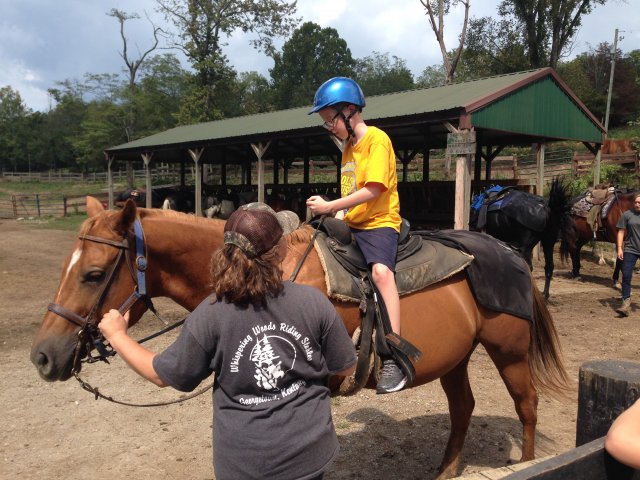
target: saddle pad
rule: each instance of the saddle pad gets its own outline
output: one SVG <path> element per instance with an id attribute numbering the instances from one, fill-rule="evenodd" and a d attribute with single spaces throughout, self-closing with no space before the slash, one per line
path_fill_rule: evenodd
<path id="1" fill-rule="evenodd" d="M 545 229 L 548 216 L 548 207 L 546 206 L 544 198 L 514 189 L 510 189 L 502 198 L 490 204 L 488 211 L 500 210 L 506 215 L 529 229 L 540 232 Z"/>
<path id="2" fill-rule="evenodd" d="M 579 216 L 587 219 L 589 213 L 594 205 L 589 200 L 586 195 L 582 195 L 578 197 L 571 200 L 571 215 Z"/>
<path id="3" fill-rule="evenodd" d="M 413 235 L 418 235 L 437 241 L 454 248 L 458 248 L 474 256 L 475 260 L 465 270 L 477 302 L 484 307 L 496 311 L 511 314 L 530 321 L 533 321 L 533 302 L 531 286 L 532 278 L 528 267 L 524 260 L 514 251 L 504 243 L 484 233 L 461 230 L 414 231 Z"/>
<path id="4" fill-rule="evenodd" d="M 432 284 L 445 279 L 464 269 L 473 262 L 474 257 L 457 249 L 446 246 L 439 242 L 423 239 L 423 246 L 415 254 L 397 263 L 396 268 L 396 282 L 399 294 L 402 296 L 424 288 Z M 326 243 L 326 236 L 323 232 L 319 232 L 314 244 L 325 272 L 325 280 L 329 297 L 342 301 L 360 302 L 362 297 L 359 287 L 360 279 L 353 276 L 337 261 Z"/>

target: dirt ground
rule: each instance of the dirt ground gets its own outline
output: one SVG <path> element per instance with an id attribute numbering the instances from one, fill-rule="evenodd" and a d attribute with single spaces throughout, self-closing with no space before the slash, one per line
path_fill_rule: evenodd
<path id="1" fill-rule="evenodd" d="M 0 478 L 41 479 L 84 479 L 95 474 L 105 478 L 133 478 L 140 480 L 163 478 L 211 479 L 211 398 L 209 393 L 178 405 L 141 409 L 119 406 L 103 400 L 96 401 L 73 379 L 63 383 L 48 383 L 40 379 L 29 359 L 30 342 L 56 290 L 63 259 L 69 253 L 76 233 L 42 229 L 10 220 L 0 222 L 0 391 L 2 436 Z M 438 382 L 383 397 L 367 390 L 353 397 L 333 399 L 334 419 L 342 448 L 340 457 L 327 474 L 326 479 L 426 479 L 434 477 L 446 443 L 449 422 L 446 400 Z M 610 286 L 611 267 L 597 265 L 587 251 L 583 257 L 583 280 L 568 279 L 569 266 L 557 262 L 550 306 L 561 339 L 568 372 L 575 383 L 571 397 L 562 402 L 542 395 L 540 399 L 536 456 L 559 454 L 574 447 L 576 422 L 578 370 L 582 362 L 598 359 L 640 360 L 640 303 L 633 304 L 633 312 L 629 318 L 619 318 L 613 310 L 618 294 Z M 509 395 L 484 350 L 480 348 L 473 354 L 469 373 L 476 400 L 476 407 L 464 448 L 461 475 L 515 463 L 520 456 L 521 428 Z M 82 372 L 107 395 L 135 402 L 150 402 L 177 397 L 170 389 L 158 390 L 133 376 L 118 359 L 111 365 L 91 365 Z M 181 318 L 182 310 L 163 298 L 156 304 L 168 317 Z M 158 321 L 149 316 L 135 332 L 136 337 L 159 327 Z M 534 272 L 541 286 L 543 271 L 538 261 Z M 152 344 L 152 348 L 162 348 L 170 338 Z M 636 274 L 633 289 L 638 289 Z"/>

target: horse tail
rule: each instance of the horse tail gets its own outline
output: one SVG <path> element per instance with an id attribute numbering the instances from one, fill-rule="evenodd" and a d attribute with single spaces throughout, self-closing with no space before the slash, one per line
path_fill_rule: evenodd
<path id="1" fill-rule="evenodd" d="M 531 340 L 529 348 L 529 365 L 533 383 L 537 390 L 543 390 L 555 396 L 560 397 L 566 396 L 570 392 L 569 378 L 565 368 L 558 336 L 553 320 L 542 294 L 537 287 L 532 276 L 532 291 L 534 307 L 534 316 L 531 328 Z"/>
<path id="2" fill-rule="evenodd" d="M 564 263 L 569 258 L 570 252 L 576 248 L 578 233 L 576 223 L 570 213 L 572 205 L 568 190 L 568 186 L 560 177 L 555 177 L 552 181 L 548 203 L 551 218 L 554 219 L 548 223 L 559 225 L 560 247 L 560 253 L 561 259 Z"/>

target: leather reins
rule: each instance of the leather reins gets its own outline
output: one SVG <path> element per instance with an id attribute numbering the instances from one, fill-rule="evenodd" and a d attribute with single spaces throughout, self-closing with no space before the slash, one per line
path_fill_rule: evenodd
<path id="1" fill-rule="evenodd" d="M 171 401 L 142 404 L 131 403 L 114 399 L 101 393 L 97 387 L 93 387 L 79 376 L 82 362 L 91 363 L 99 361 L 109 362 L 107 358 L 116 355 L 116 351 L 105 344 L 104 339 L 98 328 L 99 319 L 96 315 L 102 305 L 121 263 L 123 258 L 134 281 L 134 290 L 117 310 L 123 315 L 139 301 L 144 301 L 147 308 L 168 327 L 137 341 L 141 344 L 179 327 L 185 322 L 186 318 L 170 324 L 159 315 L 150 297 L 147 293 L 145 272 L 147 268 L 146 247 L 143 229 L 140 221 L 137 217 L 134 223 L 135 262 L 131 260 L 129 235 L 126 231 L 122 240 L 118 241 L 90 235 L 82 235 L 78 237 L 83 241 L 89 241 L 112 246 L 118 249 L 118 254 L 89 313 L 84 317 L 52 301 L 48 306 L 49 311 L 80 327 L 73 360 L 72 373 L 83 389 L 93 394 L 95 399 L 102 398 L 111 402 L 127 406 L 144 407 L 160 406 L 182 402 L 200 395 L 213 387 L 213 383 L 187 396 Z M 97 350 L 98 355 L 92 355 L 92 346 Z M 132 270 L 135 263 L 136 271 Z"/>

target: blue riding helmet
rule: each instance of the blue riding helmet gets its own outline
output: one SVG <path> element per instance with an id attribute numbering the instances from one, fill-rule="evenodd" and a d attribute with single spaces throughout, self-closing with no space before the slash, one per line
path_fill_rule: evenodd
<path id="1" fill-rule="evenodd" d="M 365 100 L 363 92 L 357 83 L 352 79 L 345 77 L 334 77 L 323 83 L 317 90 L 314 97 L 313 107 L 309 114 L 315 113 L 327 107 L 342 103 L 346 103 L 356 105 L 361 109 L 365 106 Z"/>

